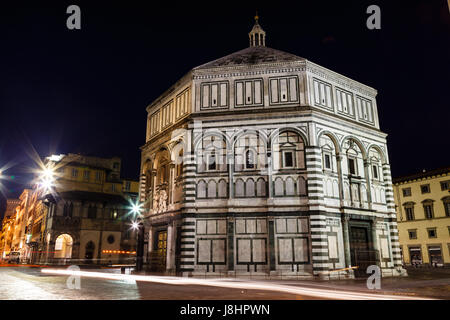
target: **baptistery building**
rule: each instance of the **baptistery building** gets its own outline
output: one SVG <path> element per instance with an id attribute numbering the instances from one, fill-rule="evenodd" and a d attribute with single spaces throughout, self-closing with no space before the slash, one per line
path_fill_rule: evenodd
<path id="1" fill-rule="evenodd" d="M 249 34 L 249 47 L 192 69 L 147 107 L 146 143 L 142 147 L 140 197 L 144 210 L 141 226 L 145 236 L 143 255 L 144 266 L 152 270 L 188 276 L 251 276 L 277 278 L 329 278 L 365 276 L 368 265 L 378 265 L 384 277 L 405 274 L 402 268 L 389 161 L 385 133 L 380 131 L 375 89 L 320 66 L 302 57 L 267 47 L 265 33 L 255 16 L 255 24 Z"/>

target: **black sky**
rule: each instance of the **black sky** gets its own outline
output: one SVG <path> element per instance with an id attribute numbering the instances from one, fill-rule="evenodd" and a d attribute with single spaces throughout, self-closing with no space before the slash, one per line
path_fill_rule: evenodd
<path id="1" fill-rule="evenodd" d="M 41 155 L 75 152 L 100 156 L 120 156 L 123 160 L 123 177 L 138 178 L 140 147 L 145 143 L 146 106 L 191 68 L 248 46 L 248 34 L 257 8 L 261 23 L 267 34 L 267 46 L 297 55 L 377 89 L 377 99 L 381 129 L 388 134 L 389 153 L 393 177 L 449 165 L 449 61 L 450 20 L 447 1 L 274 1 L 270 2 L 254 1 L 163 2 L 159 1 L 73 1 L 38 1 L 1 3 L 0 16 L 0 168 L 7 163 L 16 164 L 3 173 L 9 178 L 2 181 L 6 197 L 16 197 L 30 179 L 25 170 L 34 164 L 28 155 L 32 147 Z M 66 25 L 66 7 L 75 3 L 81 7 L 82 30 L 67 30 Z M 381 7 L 381 30 L 366 29 L 366 7 L 375 3 Z"/>

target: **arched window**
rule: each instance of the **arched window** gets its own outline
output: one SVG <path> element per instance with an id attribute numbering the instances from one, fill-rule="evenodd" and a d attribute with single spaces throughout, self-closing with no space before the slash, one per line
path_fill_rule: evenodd
<path id="1" fill-rule="evenodd" d="M 200 180 L 197 185 L 197 198 L 206 198 L 206 182 L 204 180 Z"/>
<path id="2" fill-rule="evenodd" d="M 245 185 L 243 180 L 241 179 L 237 179 L 235 183 L 235 197 L 244 197 L 244 189 Z"/>
<path id="3" fill-rule="evenodd" d="M 255 195 L 255 183 L 253 179 L 252 178 L 248 178 L 245 184 L 246 191 L 245 192 L 245 196 L 248 197 L 254 197 Z"/>
<path id="4" fill-rule="evenodd" d="M 261 168 L 265 168 L 267 155 L 266 152 L 266 143 L 259 133 L 251 132 L 247 132 L 246 134 L 238 137 L 234 143 L 234 170 L 237 172 L 248 170 L 255 170 Z"/>
<path id="5" fill-rule="evenodd" d="M 218 197 L 221 198 L 227 198 L 228 190 L 227 182 L 223 179 L 219 181 L 218 188 Z"/>
<path id="6" fill-rule="evenodd" d="M 305 167 L 304 143 L 302 137 L 297 133 L 293 131 L 284 131 L 274 138 L 273 145 L 273 165 L 275 170 L 284 169 L 304 169 Z"/>
<path id="7" fill-rule="evenodd" d="M 214 180 L 210 180 L 208 183 L 208 198 L 215 198 L 217 197 L 216 190 L 216 182 Z"/>
<path id="8" fill-rule="evenodd" d="M 266 182 L 263 178 L 259 178 L 257 181 L 256 192 L 257 196 L 262 197 L 266 196 Z"/>
<path id="9" fill-rule="evenodd" d="M 72 254 L 72 249 L 73 241 L 72 237 L 68 234 L 62 234 L 57 237 L 57 238 L 55 242 L 55 252 L 54 257 L 57 258 L 71 258 Z"/>
<path id="10" fill-rule="evenodd" d="M 216 152 L 214 151 L 208 154 L 207 155 L 207 167 L 208 171 L 213 171 L 217 170 L 217 159 Z"/>
<path id="11" fill-rule="evenodd" d="M 246 169 L 255 169 L 256 167 L 256 156 L 254 151 L 250 149 L 248 149 L 245 154 L 245 163 Z"/>

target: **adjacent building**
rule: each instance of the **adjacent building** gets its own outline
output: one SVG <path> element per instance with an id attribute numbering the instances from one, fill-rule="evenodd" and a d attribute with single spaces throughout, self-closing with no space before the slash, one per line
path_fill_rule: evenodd
<path id="1" fill-rule="evenodd" d="M 397 218 L 400 243 L 404 264 L 411 265 L 450 266 L 450 167 L 433 170 L 419 173 L 394 179 L 394 192 L 397 211 Z"/>
<path id="2" fill-rule="evenodd" d="M 21 201 L 20 199 L 7 199 L 6 210 L 5 208 L 4 216 L 2 222 L 0 237 L 0 259 L 4 259 L 10 253 L 12 244 L 14 223 L 15 218 L 16 214 L 16 208 L 20 205 Z"/>
<path id="3" fill-rule="evenodd" d="M 136 247 L 136 234 L 131 228 L 131 224 L 135 217 L 131 212 L 131 207 L 137 200 L 139 186 L 138 181 L 121 178 L 121 159 L 116 157 L 110 158 L 103 158 L 87 156 L 76 154 L 56 155 L 46 158 L 45 163 L 46 168 L 53 168 L 55 179 L 54 185 L 43 193 L 41 198 L 46 209 L 45 221 L 42 216 L 41 223 L 37 224 L 36 230 L 41 230 L 42 238 L 39 249 L 41 253 L 40 262 L 51 263 L 65 262 L 68 258 L 73 263 L 90 263 L 107 264 L 121 262 L 133 263 Z M 36 215 L 40 217 L 38 210 Z"/>
<path id="4" fill-rule="evenodd" d="M 249 35 L 249 47 L 192 69 L 147 107 L 147 121 L 146 144 L 142 146 L 140 199 L 144 204 L 145 260 L 149 267 L 190 276 L 245 276 L 309 278 L 319 276 L 324 278 L 366 276 L 366 268 L 374 263 L 381 268 L 384 276 L 403 275 L 386 137 L 380 129 L 375 89 L 320 66 L 302 57 L 267 47 L 265 33 L 257 20 Z"/>
<path id="5" fill-rule="evenodd" d="M 136 248 L 136 231 L 131 229 L 131 224 L 136 218 L 136 214 L 131 212 L 132 205 L 137 202 L 139 182 L 132 179 L 121 178 L 121 159 L 116 157 L 110 158 L 103 158 L 71 154 L 66 155 L 53 155 L 43 160 L 43 167 L 37 174 L 32 187 L 25 189 L 17 200 L 8 200 L 8 210 L 2 225 L 2 233 L 0 237 L 0 247 L 4 258 L 10 252 L 20 252 L 20 261 L 31 263 L 65 263 L 82 264 L 86 263 L 107 264 L 122 262 L 127 263 L 134 263 Z"/>

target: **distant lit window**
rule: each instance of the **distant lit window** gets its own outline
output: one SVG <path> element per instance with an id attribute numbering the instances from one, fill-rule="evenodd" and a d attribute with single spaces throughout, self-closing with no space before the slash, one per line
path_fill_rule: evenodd
<path id="1" fill-rule="evenodd" d="M 432 202 L 427 202 L 423 204 L 424 210 L 424 214 L 426 219 L 433 219 L 433 206 Z"/>
<path id="2" fill-rule="evenodd" d="M 118 213 L 116 209 L 112 209 L 111 212 L 111 219 L 115 219 L 113 220 L 117 219 L 118 215 Z"/>
<path id="3" fill-rule="evenodd" d="M 444 207 L 445 213 L 447 217 L 450 217 L 450 196 L 448 196 L 442 199 Z"/>
<path id="4" fill-rule="evenodd" d="M 414 210 L 412 206 L 407 206 L 406 208 L 405 206 L 406 220 L 410 221 L 414 220 Z"/>
<path id="5" fill-rule="evenodd" d="M 417 230 L 415 229 L 410 229 L 412 230 L 408 230 L 408 233 L 409 239 L 417 239 Z"/>
<path id="6" fill-rule="evenodd" d="M 428 237 L 431 238 L 437 238 L 437 235 L 436 228 L 429 228 L 427 229 L 428 235 Z"/>
<path id="7" fill-rule="evenodd" d="M 430 193 L 430 185 L 428 184 L 424 185 L 421 185 L 420 188 L 421 188 L 421 192 L 422 194 L 426 193 Z"/>
<path id="8" fill-rule="evenodd" d="M 411 196 L 411 188 L 404 188 L 402 189 L 403 195 L 404 197 Z"/>

